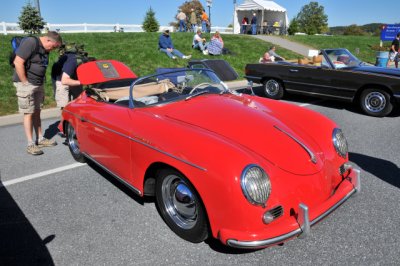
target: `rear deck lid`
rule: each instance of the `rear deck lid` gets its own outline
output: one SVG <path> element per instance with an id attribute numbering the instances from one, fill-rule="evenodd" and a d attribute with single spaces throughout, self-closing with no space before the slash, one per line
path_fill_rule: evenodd
<path id="1" fill-rule="evenodd" d="M 130 68 L 121 62 L 114 60 L 98 60 L 86 63 L 79 66 L 77 70 L 77 74 L 78 78 L 82 85 L 88 85 L 107 82 L 109 81 L 116 80 L 132 79 L 137 78 L 137 75 L 129 69 Z"/>

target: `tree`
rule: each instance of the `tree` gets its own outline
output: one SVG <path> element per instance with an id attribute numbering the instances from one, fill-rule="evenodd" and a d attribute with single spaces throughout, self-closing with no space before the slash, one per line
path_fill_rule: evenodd
<path id="1" fill-rule="evenodd" d="M 303 6 L 296 18 L 297 22 L 299 23 L 299 27 L 300 31 L 304 32 L 310 35 L 324 33 L 328 32 L 328 22 L 327 24 L 328 18 L 324 11 L 324 7 L 319 5 L 318 2 L 311 2 L 307 5 Z"/>
<path id="2" fill-rule="evenodd" d="M 145 18 L 143 22 L 143 26 L 142 27 L 145 32 L 157 32 L 159 29 L 159 24 L 155 17 L 155 13 L 152 9 L 151 6 L 146 13 L 146 14 Z"/>
<path id="3" fill-rule="evenodd" d="M 197 24 L 200 24 L 202 11 L 204 9 L 202 4 L 197 0 L 194 0 L 190 1 L 186 1 L 180 6 L 177 8 L 179 9 L 184 13 L 185 13 L 187 17 L 186 28 L 189 29 L 191 28 L 190 20 L 191 10 L 193 8 L 196 14 L 197 20 Z M 178 18 L 177 20 L 175 15 L 175 17 L 176 21 L 170 23 L 170 25 L 175 27 L 177 28 L 179 27 L 179 23 Z"/>
<path id="4" fill-rule="evenodd" d="M 297 18 L 293 18 L 290 23 L 288 30 L 289 35 L 293 35 L 297 32 L 299 32 L 299 24 L 297 20 L 295 19 Z"/>
<path id="5" fill-rule="evenodd" d="M 22 8 L 21 14 L 18 19 L 20 19 L 18 23 L 20 28 L 26 33 L 31 34 L 40 34 L 46 23 L 44 22 L 42 17 L 39 14 L 38 10 L 29 3 L 27 5 Z"/>
<path id="6" fill-rule="evenodd" d="M 355 24 L 354 24 L 347 26 L 344 30 L 344 35 L 348 35 L 361 36 L 366 35 L 366 32 L 360 27 Z"/>

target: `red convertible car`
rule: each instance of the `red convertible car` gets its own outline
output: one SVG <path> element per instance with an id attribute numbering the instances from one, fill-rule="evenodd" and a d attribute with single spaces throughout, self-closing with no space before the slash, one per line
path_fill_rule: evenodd
<path id="1" fill-rule="evenodd" d="M 213 71 L 205 69 L 186 69 L 138 78 L 128 67 L 117 61 L 106 60 L 86 63 L 78 67 L 78 77 L 83 84 L 87 85 L 83 93 L 63 109 L 60 130 L 65 134 L 72 156 L 78 161 L 91 160 L 141 196 L 148 195 L 154 196 L 161 216 L 171 229 L 183 239 L 196 243 L 211 237 L 219 239 L 223 244 L 238 248 L 259 248 L 282 243 L 297 236 L 308 234 L 311 226 L 325 217 L 360 189 L 360 172 L 349 164 L 347 143 L 342 131 L 334 122 L 316 112 L 294 105 L 250 95 L 232 92 L 226 88 Z"/>

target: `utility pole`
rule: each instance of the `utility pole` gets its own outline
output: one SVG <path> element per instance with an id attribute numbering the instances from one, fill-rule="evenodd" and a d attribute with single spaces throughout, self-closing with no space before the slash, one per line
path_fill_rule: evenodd
<path id="1" fill-rule="evenodd" d="M 39 1 L 41 0 L 37 0 L 35 1 L 36 3 L 36 7 L 38 11 L 40 18 L 41 16 L 40 5 Z"/>
<path id="2" fill-rule="evenodd" d="M 211 11 L 210 10 L 212 6 L 212 0 L 206 0 L 209 12 L 209 16 L 210 30 L 211 28 Z"/>

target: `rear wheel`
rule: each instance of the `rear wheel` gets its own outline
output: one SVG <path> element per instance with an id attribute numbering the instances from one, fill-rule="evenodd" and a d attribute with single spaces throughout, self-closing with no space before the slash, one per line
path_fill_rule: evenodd
<path id="1" fill-rule="evenodd" d="M 393 105 L 390 101 L 390 94 L 385 91 L 381 89 L 375 88 L 377 89 L 371 88 L 363 91 L 360 98 L 360 105 L 362 109 L 366 114 L 377 117 L 381 117 L 386 116 L 391 113 L 393 109 Z"/>
<path id="2" fill-rule="evenodd" d="M 74 159 L 79 162 L 83 163 L 87 160 L 86 159 L 82 153 L 81 153 L 78 139 L 74 128 L 71 123 L 67 123 L 66 128 L 66 139 L 71 153 Z"/>
<path id="3" fill-rule="evenodd" d="M 272 79 L 268 79 L 263 83 L 264 87 L 264 92 L 267 98 L 268 97 L 269 98 L 278 100 L 282 98 L 284 94 L 283 86 L 282 85 L 278 80 Z"/>
<path id="4" fill-rule="evenodd" d="M 172 169 L 162 169 L 158 174 L 156 184 L 156 201 L 161 215 L 167 224 L 177 235 L 186 240 L 195 243 L 203 242 L 208 236 L 208 224 L 204 207 L 197 192 L 188 180 L 178 172 Z"/>

